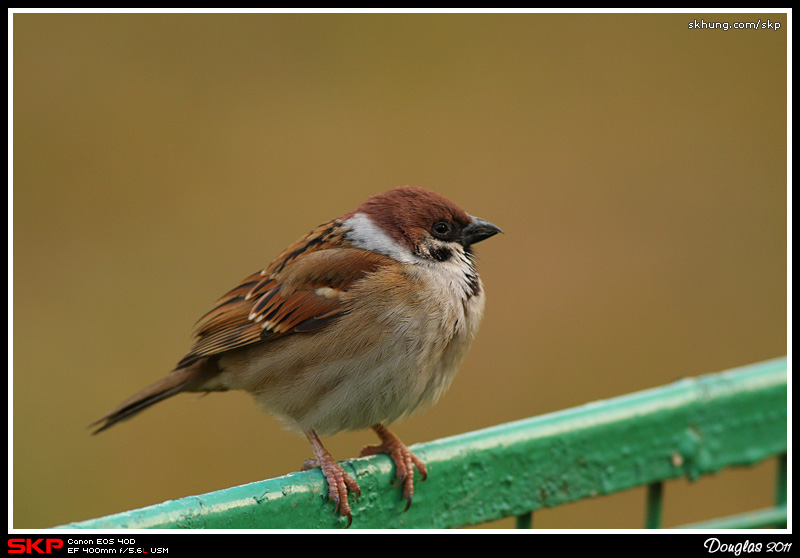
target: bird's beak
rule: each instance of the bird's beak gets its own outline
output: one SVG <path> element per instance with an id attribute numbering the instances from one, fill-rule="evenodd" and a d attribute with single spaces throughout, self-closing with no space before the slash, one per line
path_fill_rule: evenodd
<path id="1" fill-rule="evenodd" d="M 472 222 L 462 229 L 462 236 L 463 234 L 462 244 L 466 247 L 486 239 L 498 233 L 504 232 L 500 228 L 489 222 L 476 217 L 472 217 Z"/>

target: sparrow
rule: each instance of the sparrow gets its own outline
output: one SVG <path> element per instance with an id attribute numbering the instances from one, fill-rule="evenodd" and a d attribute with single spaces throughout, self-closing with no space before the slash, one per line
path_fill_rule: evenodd
<path id="1" fill-rule="evenodd" d="M 485 297 L 472 249 L 473 245 L 502 231 L 495 224 L 470 215 L 446 198 L 430 190 L 412 186 L 402 186 L 371 196 L 350 212 L 317 227 L 282 252 L 268 267 L 247 277 L 225 295 L 196 323 L 195 343 L 169 376 L 141 391 L 92 424 L 96 434 L 177 393 L 243 390 L 251 394 L 259 405 L 308 438 L 315 456 L 303 468 L 320 467 L 328 484 L 328 497 L 350 526 L 353 517 L 347 492 L 360 496 L 359 484 L 330 456 L 319 438 L 347 430 L 374 429 L 381 443 L 363 447 L 361 456 L 383 453 L 391 455 L 408 510 L 414 493 L 414 467 L 425 481 L 428 469 L 386 425 L 435 402 L 449 387 L 476 334 L 484 311 Z"/>

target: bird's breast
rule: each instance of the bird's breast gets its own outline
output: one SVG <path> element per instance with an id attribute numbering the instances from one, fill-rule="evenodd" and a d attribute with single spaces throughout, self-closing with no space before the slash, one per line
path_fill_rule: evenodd
<path id="1" fill-rule="evenodd" d="M 331 434 L 343 430 L 368 428 L 378 423 L 389 423 L 436 401 L 449 386 L 475 335 L 483 312 L 484 294 L 476 275 L 477 289 L 467 288 L 469 282 L 456 274 L 422 266 L 391 266 L 369 274 L 350 289 L 344 300 L 351 310 L 337 321 L 316 332 L 295 334 L 244 350 L 223 360 L 231 389 L 249 390 L 266 409 L 286 419 L 290 426 L 316 430 L 320 434 Z"/>

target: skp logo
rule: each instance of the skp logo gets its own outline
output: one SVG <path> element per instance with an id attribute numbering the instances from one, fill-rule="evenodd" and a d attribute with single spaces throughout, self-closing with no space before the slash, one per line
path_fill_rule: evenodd
<path id="1" fill-rule="evenodd" d="M 63 543 L 62 539 L 48 538 L 31 539 L 27 538 L 15 538 L 8 540 L 8 553 L 51 553 L 53 549 L 58 549 L 63 548 Z"/>

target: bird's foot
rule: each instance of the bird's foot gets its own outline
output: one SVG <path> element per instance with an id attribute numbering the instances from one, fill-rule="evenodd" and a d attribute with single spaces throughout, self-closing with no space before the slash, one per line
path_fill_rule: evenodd
<path id="1" fill-rule="evenodd" d="M 334 513 L 338 512 L 348 519 L 347 528 L 352 524 L 352 511 L 349 503 L 348 490 L 354 494 L 357 499 L 360 495 L 360 488 L 358 484 L 332 457 L 324 448 L 315 433 L 309 431 L 308 437 L 312 444 L 316 458 L 305 460 L 302 467 L 303 471 L 314 468 L 320 468 L 328 484 L 328 498 L 335 503 Z"/>
<path id="2" fill-rule="evenodd" d="M 415 454 L 410 451 L 400 439 L 383 425 L 377 425 L 373 427 L 383 443 L 376 445 L 368 445 L 363 447 L 360 453 L 362 457 L 381 453 L 389 455 L 395 463 L 396 469 L 396 478 L 398 482 L 403 484 L 403 496 L 407 502 L 404 511 L 409 510 L 414 492 L 414 466 L 421 473 L 423 482 L 427 477 L 427 467 Z"/>

